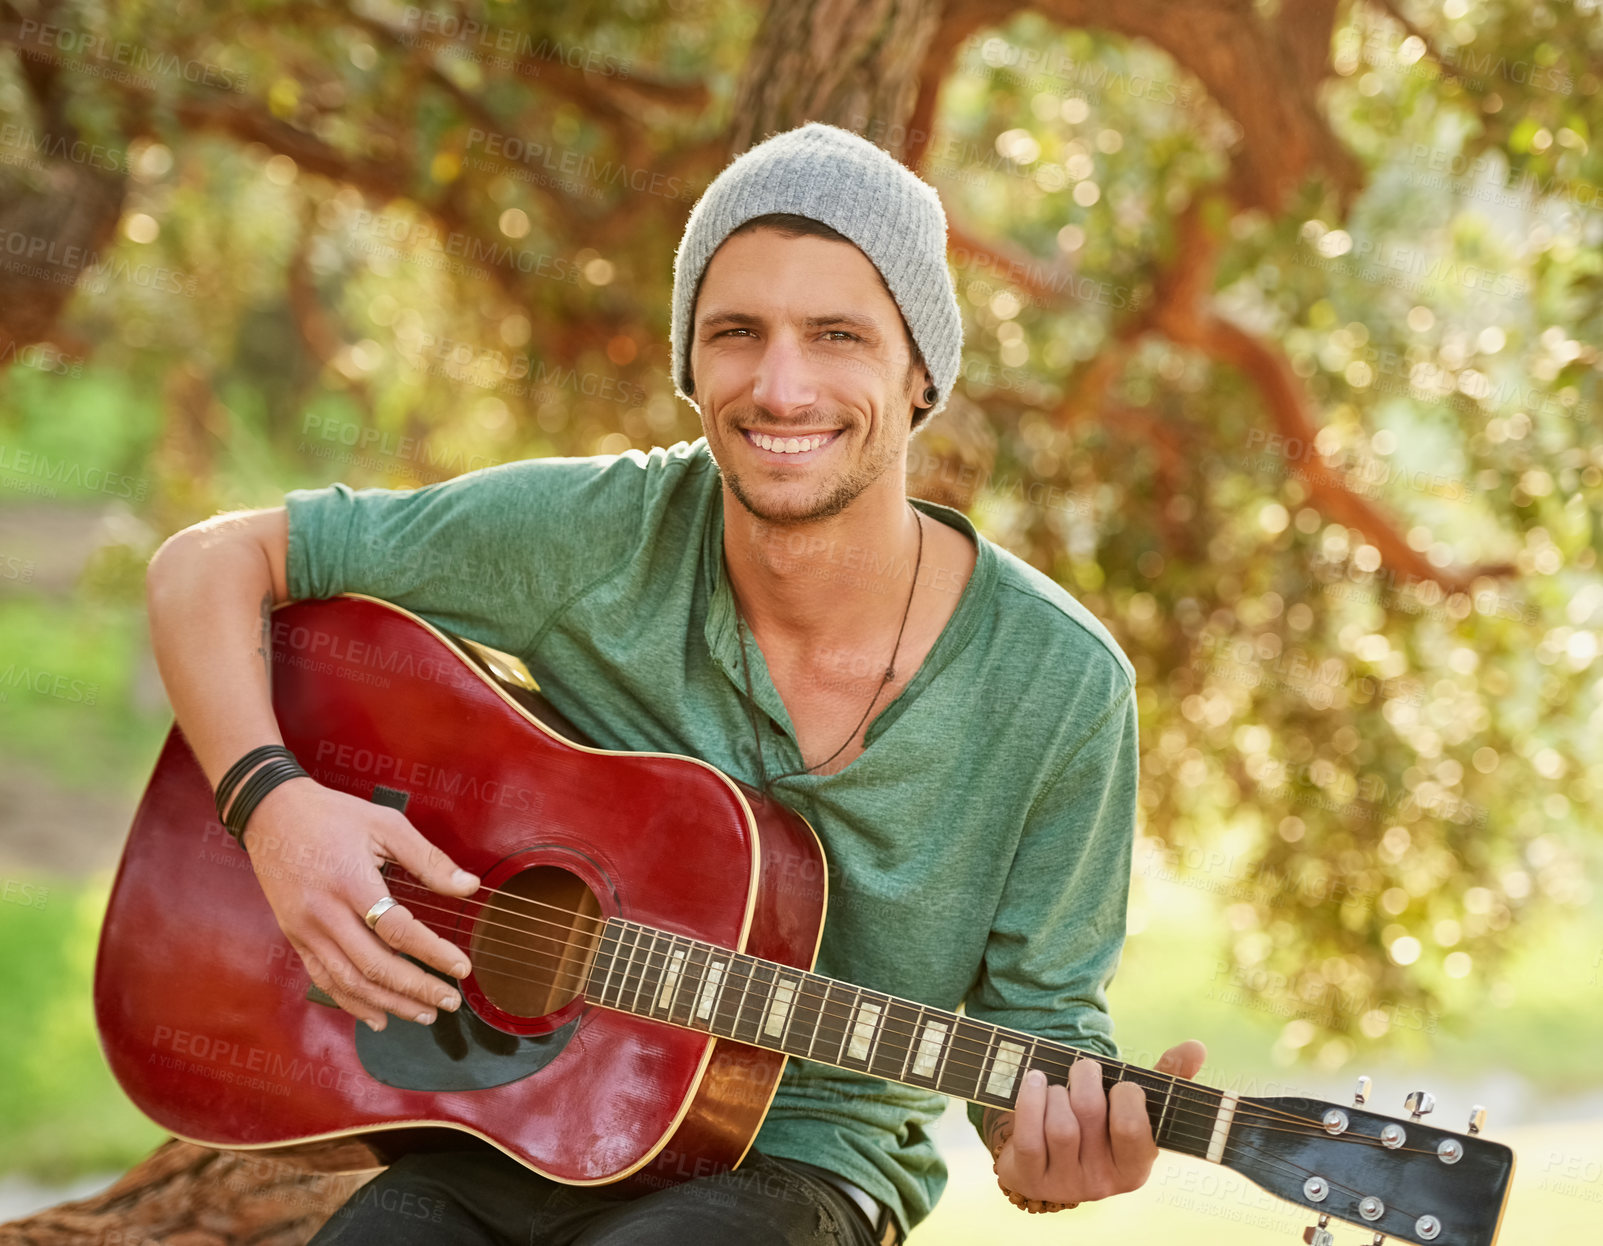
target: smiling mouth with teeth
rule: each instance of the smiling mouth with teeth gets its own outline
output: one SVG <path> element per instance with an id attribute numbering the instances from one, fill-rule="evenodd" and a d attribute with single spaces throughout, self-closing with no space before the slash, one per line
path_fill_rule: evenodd
<path id="1" fill-rule="evenodd" d="M 745 436 L 754 444 L 772 452 L 784 454 L 800 454 L 816 449 L 832 441 L 838 434 L 838 430 L 829 433 L 813 434 L 801 437 L 778 438 L 744 429 Z"/>

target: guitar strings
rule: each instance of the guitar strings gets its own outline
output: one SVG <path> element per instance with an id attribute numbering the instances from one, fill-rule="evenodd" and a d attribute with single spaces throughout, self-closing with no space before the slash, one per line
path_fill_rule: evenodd
<path id="1" fill-rule="evenodd" d="M 1217 1108 L 1211 1108 L 1196 1095 L 1214 1093 L 1213 1089 L 1181 1078 L 1172 1087 L 1180 1091 L 1178 1108 L 1171 1102 L 1167 1111 L 1160 1111 L 1159 1123 L 1169 1119 L 1168 1139 L 1170 1143 L 1182 1143 L 1205 1151 L 1217 1118 Z M 1305 1176 L 1309 1172 L 1241 1138 L 1234 1138 L 1230 1144 L 1238 1153 L 1254 1152 L 1264 1160 Z M 1292 1118 L 1296 1127 L 1259 1125 L 1264 1131 L 1302 1136 L 1317 1136 L 1321 1131 L 1309 1128 L 1300 1118 Z M 1059 1078 L 1064 1078 L 1061 1058 L 1052 1060 L 1057 1067 Z M 1251 1117 L 1252 1112 L 1238 1108 L 1236 1115 L 1243 1118 Z M 1162 1079 L 1166 1075 L 1152 1071 L 1134 1069 Z M 1352 1135 L 1348 1141 L 1363 1141 L 1362 1136 Z M 497 959 L 513 959 L 500 954 L 489 953 Z M 619 1009 L 627 1015 L 640 1015 Z M 550 935 L 537 936 L 550 940 Z M 595 1005 L 611 1010 L 607 1005 Z M 1338 1188 L 1342 1188 L 1339 1183 L 1332 1183 Z M 1152 1105 L 1147 1110 L 1151 1116 Z M 1043 1072 L 1053 1071 L 1043 1068 Z"/>
<path id="2" fill-rule="evenodd" d="M 835 1046 L 842 1047 L 850 1030 L 840 1030 L 828 1025 L 829 1015 L 826 1011 L 827 1003 L 827 993 L 821 994 L 804 988 L 796 994 L 803 999 L 822 1002 L 818 1012 L 818 1032 L 835 1042 Z M 1281 1119 L 1295 1127 L 1294 1131 L 1308 1131 L 1312 1135 L 1327 1135 L 1322 1127 L 1312 1125 L 1304 1118 L 1273 1108 L 1266 1110 L 1262 1108 L 1250 1108 L 1250 1110 L 1238 1110 L 1239 1116 L 1242 1112 L 1250 1116 L 1254 1115 L 1264 1119 Z M 1145 1073 L 1154 1078 L 1168 1078 L 1171 1087 L 1186 1084 L 1196 1087 L 1196 1082 L 1191 1082 L 1187 1079 L 1173 1078 L 1173 1074 L 1167 1074 L 1154 1070 L 1141 1070 L 1140 1066 L 1126 1065 L 1116 1060 L 1109 1060 L 1108 1065 L 1139 1073 Z M 963 1071 L 982 1070 L 989 1060 L 989 1052 L 977 1063 L 961 1059 L 953 1061 L 950 1053 L 942 1068 L 956 1064 Z M 890 1013 L 886 1013 L 885 1022 L 882 1033 L 893 1033 L 900 1038 L 911 1038 L 913 1031 L 899 1029 Z M 611 935 L 600 935 L 601 940 L 611 941 L 615 946 L 608 953 L 615 957 L 624 949 L 624 943 L 618 938 Z M 572 986 L 576 993 L 582 994 L 586 976 L 578 970 L 566 970 L 578 981 Z M 527 903 L 538 904 L 544 908 L 550 908 L 565 914 L 570 911 L 554 904 L 548 904 L 541 901 L 528 900 L 522 896 L 509 896 L 518 900 L 523 900 Z M 1379 1138 L 1374 1135 L 1360 1134 L 1347 1134 L 1348 1139 L 1363 1142 L 1372 1142 L 1383 1145 Z M 564 924 L 540 917 L 531 917 L 534 921 L 544 925 L 555 925 L 566 933 L 567 928 Z M 494 925 L 511 930 L 527 933 L 526 928 L 509 925 L 504 922 L 480 922 L 485 925 Z M 749 972 L 741 976 L 742 991 L 756 981 Z M 525 967 L 527 963 L 516 957 L 508 957 L 493 953 L 485 953 L 489 956 L 494 956 L 498 959 L 507 959 Z M 424 904 L 419 908 L 433 908 L 448 912 L 456 912 L 440 904 Z M 426 895 L 435 895 L 427 888 L 423 888 L 421 884 L 413 884 L 408 880 L 402 880 L 406 884 L 424 891 Z M 544 938 L 552 943 L 559 943 L 553 935 L 534 935 L 535 938 Z M 638 951 L 643 945 L 636 943 L 630 946 L 631 951 Z M 573 948 L 570 942 L 564 939 L 560 944 L 566 948 Z M 916 1007 L 923 1007 L 913 1001 L 901 1001 Z M 511 946 L 516 946 L 509 940 L 496 940 Z M 1414 1150 L 1420 1153 L 1430 1153 L 1430 1151 L 1419 1151 L 1419 1148 L 1406 1148 L 1406 1150 Z M 792 967 L 785 967 L 776 963 L 776 969 L 792 969 Z M 575 912 L 571 916 L 584 917 L 589 915 Z M 523 978 L 528 981 L 544 981 L 539 978 Z M 805 973 L 809 970 L 793 970 L 793 972 Z M 1390 1148 L 1390 1150 L 1404 1150 L 1404 1148 Z M 732 971 L 730 978 L 737 978 Z M 648 957 L 657 953 L 648 952 Z M 551 985 L 555 985 L 554 977 Z M 1037 1036 L 1028 1036 L 1029 1039 Z M 566 956 L 560 958 L 566 960 Z"/>
<path id="3" fill-rule="evenodd" d="M 1273 1119 L 1271 1112 L 1294 1127 L 1286 1132 L 1304 1132 L 1311 1136 L 1318 1136 L 1325 1132 L 1320 1128 L 1313 1126 L 1303 1118 L 1274 1109 L 1267 1111 L 1255 1109 L 1238 1109 L 1238 1113 L 1250 1116 L 1257 1116 L 1267 1119 Z M 815 1031 L 828 1039 L 834 1041 L 837 1048 L 843 1047 L 849 1033 L 848 1029 L 838 1029 L 827 1024 L 829 1016 L 821 1005 L 818 1012 L 818 1024 Z M 955 1066 L 966 1072 L 974 1069 L 978 1078 L 978 1070 L 983 1069 L 989 1060 L 989 1051 L 976 1063 L 970 1060 L 960 1059 L 953 1061 L 950 1051 L 942 1069 Z M 1141 1072 L 1153 1077 L 1169 1079 L 1171 1088 L 1184 1084 L 1195 1085 L 1184 1079 L 1178 1079 L 1154 1070 L 1144 1070 L 1136 1066 L 1128 1066 L 1116 1061 L 1109 1062 L 1116 1068 L 1128 1069 L 1133 1072 Z M 891 1033 L 900 1038 L 911 1038 L 914 1031 L 901 1028 L 887 1012 L 884 1026 L 880 1033 Z M 612 942 L 615 946 L 609 950 L 609 955 L 616 957 L 623 948 L 622 940 L 614 936 L 600 936 L 602 940 Z M 576 971 L 565 971 L 571 973 L 577 981 L 573 988 L 577 994 L 582 994 L 586 976 Z M 805 990 L 798 993 L 801 998 L 810 998 L 827 1003 L 827 994 L 819 994 Z M 1354 1133 L 1347 1136 L 1353 1141 L 1367 1141 L 1380 1144 L 1380 1138 Z M 521 959 L 494 953 L 481 953 L 502 960 L 510 960 L 519 965 L 527 967 Z M 741 976 L 741 987 L 743 992 L 756 980 L 749 972 Z M 566 913 L 570 911 L 553 905 L 547 905 L 542 902 L 528 900 L 524 897 L 511 897 Z M 532 918 L 536 922 L 547 925 L 556 925 L 566 933 L 567 927 L 561 923 L 555 923 L 548 919 Z M 480 924 L 490 924 L 527 933 L 526 929 L 504 923 L 496 923 L 484 922 Z M 554 943 L 560 942 L 552 935 L 543 934 L 533 936 Z M 431 904 L 418 907 L 431 907 L 448 912 L 455 912 L 444 905 Z M 428 895 L 435 894 L 417 884 L 404 879 L 396 881 L 406 881 L 408 885 L 422 889 Z M 555 985 L 555 978 L 549 983 L 539 978 L 526 980 L 539 982 L 544 985 Z M 563 939 L 560 944 L 565 948 L 572 948 L 573 944 Z M 631 951 L 638 951 L 642 945 L 637 942 L 631 946 Z M 495 940 L 513 946 L 517 946 L 506 940 Z M 1211 1117 L 1211 1113 L 1204 1111 L 1203 1115 Z M 736 975 L 731 972 L 730 979 L 735 979 Z M 656 953 L 648 952 L 648 958 Z M 567 957 L 565 953 L 561 959 L 565 961 Z M 582 914 L 574 914 L 580 917 L 587 916 Z M 1407 1148 L 1413 1151 L 1417 1148 Z M 913 1004 L 916 1008 L 921 1005 Z"/>
<path id="4" fill-rule="evenodd" d="M 568 970 L 563 967 L 570 954 L 585 955 L 571 940 L 558 938 L 552 934 L 532 933 L 529 928 L 502 922 L 493 922 L 485 920 L 478 923 L 516 931 L 532 938 L 559 945 L 564 951 L 558 962 L 559 973 L 567 973 L 574 979 L 573 983 L 564 984 L 564 989 L 571 987 L 577 995 L 582 995 L 587 975 L 577 970 Z M 1288 1123 L 1291 1128 L 1276 1131 L 1302 1133 L 1308 1136 L 1331 1136 L 1321 1127 L 1311 1123 L 1305 1119 L 1277 1109 L 1247 1108 L 1237 1108 L 1237 1116 L 1259 1117 L 1265 1120 L 1278 1119 Z M 827 988 L 825 993 L 809 992 L 805 987 L 797 993 L 797 998 L 810 999 L 820 1002 L 815 1033 L 835 1043 L 837 1049 L 843 1047 L 850 1033 L 851 1027 L 841 1029 L 827 1024 L 832 1019 L 825 1009 L 827 1005 Z M 1192 1082 L 1153 1070 L 1147 1070 L 1117 1061 L 1102 1061 L 1114 1068 L 1170 1081 L 1170 1093 L 1177 1088 L 1199 1088 L 1209 1093 L 1220 1093 Z M 976 1077 L 989 1061 L 990 1055 L 988 1049 L 978 1063 L 960 1058 L 956 1060 L 951 1059 L 954 1052 L 949 1051 L 942 1068 L 956 1067 L 965 1072 L 974 1071 Z M 912 1029 L 903 1028 L 888 1011 L 880 1031 L 880 1035 L 889 1034 L 899 1038 L 910 1039 L 916 1031 L 916 1026 Z M 613 944 L 607 953 L 615 958 L 625 951 L 623 940 L 617 936 L 598 934 L 598 942 Z M 521 967 L 528 967 L 528 963 L 521 958 L 499 953 L 482 951 L 473 954 L 477 957 L 488 957 L 513 963 Z M 580 918 L 590 916 L 507 893 L 510 898 L 545 907 Z M 731 971 L 729 978 L 731 982 L 738 982 L 743 992 L 757 980 L 750 972 L 738 975 Z M 1349 1141 L 1368 1142 L 1383 1146 L 1378 1137 L 1356 1133 L 1343 1134 Z M 555 926 L 565 934 L 570 932 L 566 924 L 530 915 L 530 920 L 543 925 Z M 554 976 L 549 980 L 539 977 L 520 979 L 553 988 L 558 984 L 558 978 Z M 431 896 L 435 894 L 421 884 L 403 879 L 391 880 L 423 891 L 425 895 Z M 430 908 L 461 916 L 448 906 L 432 903 L 427 903 L 416 906 L 422 908 Z M 1203 1105 L 1203 1111 L 1192 1115 L 1200 1115 L 1212 1121 L 1218 1109 L 1208 1109 Z M 525 945 L 509 940 L 499 939 L 489 936 L 487 940 L 521 948 Z M 633 953 L 646 946 L 637 942 L 629 946 L 628 954 L 631 964 Z M 1406 1150 L 1424 1154 L 1432 1153 L 1418 1148 L 1387 1148 L 1394 1150 Z M 798 973 L 809 972 L 780 965 L 776 962 L 776 970 L 790 969 Z M 647 949 L 648 962 L 657 954 Z M 923 1007 L 912 1001 L 900 1001 L 915 1007 Z M 1038 1049 L 1032 1055 L 1033 1060 L 1041 1054 Z M 1053 1063 L 1061 1064 L 1062 1058 L 1054 1058 Z M 1035 1038 L 1027 1033 L 1024 1037 Z M 631 1010 L 619 1009 L 625 1013 Z M 1121 1076 L 1116 1081 L 1125 1079 Z"/>
<path id="5" fill-rule="evenodd" d="M 824 1010 L 828 995 L 808 990 L 804 987 L 798 994 L 799 998 L 822 1002 L 818 1012 L 818 1029 L 827 1039 L 836 1040 L 837 1049 L 844 1044 L 849 1031 L 828 1025 L 829 1016 Z M 1326 1131 L 1293 1114 L 1276 1109 L 1253 1108 L 1237 1110 L 1266 1119 L 1281 1119 L 1294 1126 L 1295 1130 L 1306 1130 L 1312 1135 L 1323 1135 Z M 1127 1069 L 1133 1072 L 1142 1072 L 1159 1079 L 1168 1078 L 1171 1088 L 1183 1084 L 1196 1085 L 1185 1079 L 1178 1079 L 1154 1070 L 1145 1070 L 1116 1061 L 1104 1061 L 1114 1067 Z M 988 1051 L 977 1064 L 973 1061 L 964 1059 L 952 1060 L 950 1052 L 943 1068 L 955 1066 L 966 1072 L 982 1070 L 989 1059 Z M 902 1028 L 888 1012 L 882 1033 L 888 1032 L 899 1038 L 910 1039 L 916 1030 Z M 575 978 L 576 982 L 570 984 L 576 993 L 582 994 L 586 975 L 577 970 L 564 970 Z M 558 906 L 517 896 L 509 897 L 567 914 L 571 912 Z M 616 945 L 609 950 L 609 954 L 616 957 L 623 948 L 623 942 L 615 936 L 600 935 L 601 940 L 612 941 Z M 1352 1133 L 1347 1135 L 1350 1140 L 1372 1142 L 1378 1145 L 1383 1145 L 1377 1136 Z M 740 984 L 743 992 L 757 980 L 748 972 L 740 976 Z M 546 925 L 554 925 L 567 932 L 565 924 L 531 916 L 531 920 Z M 425 895 L 431 896 L 435 894 L 422 886 L 409 880 L 396 880 L 423 891 Z M 518 930 L 527 933 L 523 928 L 505 923 L 494 923 L 486 921 L 480 924 L 497 925 L 506 929 Z M 431 907 L 448 912 L 455 912 L 446 906 L 431 904 L 418 907 Z M 552 935 L 537 935 L 533 937 L 546 939 L 554 943 L 559 941 Z M 511 959 L 520 965 L 526 965 L 521 959 L 498 956 L 498 959 Z M 570 942 L 563 940 L 561 945 L 566 948 L 574 947 Z M 496 940 L 511 946 L 518 946 L 506 940 Z M 912 1001 L 903 1001 L 915 1007 L 923 1007 Z M 637 951 L 641 945 L 637 943 L 631 947 Z M 574 913 L 574 916 L 583 917 L 588 915 Z M 544 981 L 540 979 L 527 979 L 533 981 Z M 487 955 L 498 955 L 494 953 L 483 953 Z M 656 954 L 648 952 L 648 957 Z M 568 957 L 564 953 L 563 962 Z M 732 980 L 737 975 L 731 973 Z M 1031 1038 L 1036 1036 L 1025 1035 Z"/>
<path id="6" fill-rule="evenodd" d="M 1168 1081 L 1170 1101 L 1159 1117 L 1160 1127 L 1165 1119 L 1173 1121 L 1168 1130 L 1169 1141 L 1189 1144 L 1193 1148 L 1205 1148 L 1217 1121 L 1217 1109 L 1210 1106 L 1199 1096 L 1217 1094 L 1223 1099 L 1223 1092 L 1176 1076 L 1128 1065 L 1118 1061 L 1103 1061 L 1119 1070 L 1120 1075 L 1115 1082 L 1124 1080 L 1123 1073 L 1128 1072 Z M 627 953 L 621 936 L 602 933 L 605 929 L 606 920 L 506 892 L 498 892 L 494 889 L 481 889 L 529 904 L 554 910 L 571 919 L 596 921 L 600 929 L 593 933 L 597 948 L 606 945 L 615 965 L 621 953 L 625 955 L 625 965 L 632 967 L 634 956 L 642 946 L 638 940 L 628 946 Z M 1267 1111 L 1254 1107 L 1243 1107 L 1238 1098 L 1235 1116 L 1246 1121 L 1256 1117 L 1263 1121 L 1280 1119 L 1289 1123 L 1275 1124 L 1256 1124 L 1256 1128 L 1269 1132 L 1283 1133 L 1306 1137 L 1327 1136 L 1323 1130 L 1301 1118 L 1274 1109 Z M 1237 1137 L 1228 1143 L 1228 1148 L 1239 1154 L 1253 1153 L 1262 1162 L 1303 1177 L 1311 1175 L 1311 1170 Z M 583 955 L 570 938 L 534 931 L 532 927 L 481 919 L 476 925 L 493 926 L 518 933 L 530 939 L 542 940 Z M 1038 1059 L 1042 1054 L 1038 1048 L 1032 1054 L 1033 1068 L 1049 1062 L 1058 1067 L 1060 1078 L 1067 1079 L 1060 1069 L 1065 1058 L 1072 1061 L 1080 1057 L 1048 1051 L 1046 1060 Z M 955 1063 L 965 1070 L 982 1070 L 990 1057 L 988 1051 L 978 1065 L 960 1059 L 954 1062 L 952 1058 L 954 1051 L 948 1051 L 946 1061 L 942 1064 L 941 1072 Z M 588 975 L 563 969 L 569 953 L 565 951 L 558 961 L 558 972 L 568 973 L 578 981 L 575 998 L 583 996 L 583 987 Z M 529 963 L 519 957 L 482 950 L 473 954 L 477 958 L 489 957 L 527 968 Z M 524 914 L 533 923 L 557 928 L 565 936 L 573 933 L 568 923 Z M 820 1002 L 815 1033 L 825 1030 L 827 999 L 827 986 L 825 992 L 814 997 Z M 458 910 L 431 900 L 415 907 L 428 908 L 456 917 L 463 916 Z M 391 879 L 391 883 L 398 882 L 432 897 L 435 893 L 420 883 L 405 879 Z M 1379 1140 L 1359 1134 L 1342 1135 L 1348 1142 L 1371 1143 L 1379 1144 Z M 1359 1191 L 1327 1178 L 1331 1186 L 1359 1198 Z M 884 1026 L 880 1034 L 891 1032 L 896 1019 L 887 1011 L 884 1015 Z M 554 976 L 548 981 L 539 977 L 521 979 L 554 988 L 558 979 Z M 742 975 L 741 988 L 743 993 L 757 979 L 749 972 Z M 487 936 L 487 940 L 523 949 L 524 945 L 511 940 Z M 837 1050 L 844 1047 L 849 1030 L 840 1030 Z M 655 951 L 647 947 L 647 967 L 651 966 Z M 776 962 L 774 966 L 777 973 L 794 967 L 783 966 Z M 1180 1091 L 1178 1108 L 1172 1101 L 1175 1090 Z M 1419 1148 L 1394 1148 L 1428 1154 Z M 894 1031 L 910 1037 L 914 1030 Z M 837 1033 L 829 1029 L 828 1035 L 832 1040 Z M 807 998 L 805 987 L 798 997 Z M 624 1009 L 618 1009 L 626 1015 L 635 1015 Z M 626 966 L 624 980 L 626 985 L 628 970 Z M 794 970 L 805 975 L 811 971 Z M 737 975 L 732 972 L 729 976 L 733 980 Z M 603 1004 L 595 1004 L 599 1007 L 609 1007 Z"/>

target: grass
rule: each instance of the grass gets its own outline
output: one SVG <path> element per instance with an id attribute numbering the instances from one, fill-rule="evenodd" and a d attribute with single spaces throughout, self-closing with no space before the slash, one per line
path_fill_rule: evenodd
<path id="1" fill-rule="evenodd" d="M 141 1157 L 166 1135 L 137 1111 L 115 1083 L 101 1053 L 93 1018 L 92 983 L 95 950 L 109 887 L 109 876 L 88 882 L 36 876 L 0 879 L 0 996 L 11 1004 L 11 1023 L 0 1028 L 0 1153 L 8 1170 L 41 1182 L 64 1182 L 87 1173 L 124 1169 Z"/>
<path id="2" fill-rule="evenodd" d="M 972 1246 L 977 1242 L 1002 1240 L 1012 1244 L 1087 1242 L 1130 1243 L 1183 1242 L 1190 1246 L 1284 1246 L 1297 1241 L 1314 1217 L 1257 1189 L 1232 1171 L 1163 1152 L 1147 1185 L 1134 1193 L 1055 1214 L 1030 1216 L 1008 1205 L 996 1187 L 987 1156 L 976 1140 L 974 1147 L 943 1147 L 951 1169 L 951 1182 L 935 1211 L 912 1235 L 908 1246 Z M 1517 1157 L 1515 1178 L 1499 1239 L 1510 1246 L 1541 1242 L 1581 1242 L 1597 1240 L 1597 1217 L 1603 1209 L 1603 1122 L 1585 1121 L 1520 1126 L 1494 1133 L 1498 1140 L 1514 1147 Z M 1331 1228 L 1339 1246 L 1368 1246 L 1372 1233 L 1339 1223 Z"/>
<path id="3" fill-rule="evenodd" d="M 71 601 L 16 597 L 0 601 L 0 747 L 8 761 L 33 764 L 63 785 L 105 793 L 136 792 L 148 774 L 171 719 L 163 702 L 141 706 L 134 685 L 147 647 L 141 607 L 80 597 Z"/>

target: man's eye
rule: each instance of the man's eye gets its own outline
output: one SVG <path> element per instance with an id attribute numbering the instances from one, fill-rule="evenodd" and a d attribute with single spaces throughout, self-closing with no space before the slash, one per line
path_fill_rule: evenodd
<path id="1" fill-rule="evenodd" d="M 857 335 L 845 330 L 828 330 L 825 334 L 838 334 L 847 339 L 856 341 L 861 340 Z"/>

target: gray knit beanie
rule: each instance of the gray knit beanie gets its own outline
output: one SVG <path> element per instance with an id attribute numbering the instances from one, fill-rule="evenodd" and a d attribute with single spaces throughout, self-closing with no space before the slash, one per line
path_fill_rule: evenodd
<path id="1" fill-rule="evenodd" d="M 671 333 L 675 393 L 694 405 L 689 361 L 693 303 L 705 268 L 722 242 L 743 222 L 770 213 L 791 213 L 820 221 L 847 237 L 875 264 L 899 309 L 939 393 L 933 407 L 918 413 L 920 427 L 945 406 L 960 368 L 962 325 L 954 287 L 946 262 L 946 218 L 935 189 L 886 152 L 854 132 L 829 124 L 812 122 L 774 136 L 740 154 L 714 179 L 692 210 L 675 257 Z"/>

